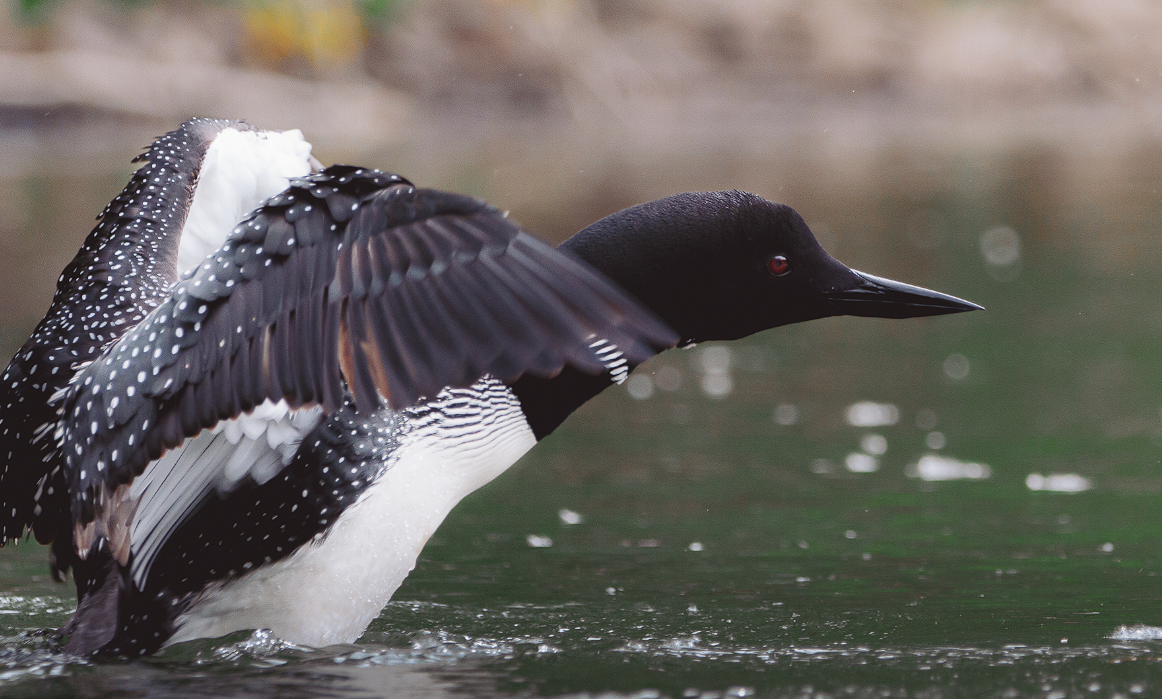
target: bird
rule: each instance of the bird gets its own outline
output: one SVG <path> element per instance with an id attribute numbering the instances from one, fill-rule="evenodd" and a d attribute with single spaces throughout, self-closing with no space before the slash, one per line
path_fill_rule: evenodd
<path id="1" fill-rule="evenodd" d="M 836 315 L 909 318 L 981 309 L 963 299 L 850 269 L 826 253 L 794 209 L 742 191 L 688 192 L 631 207 L 601 219 L 554 248 L 524 230 L 504 212 L 474 197 L 418 187 L 400 175 L 347 165 L 322 166 L 299 130 L 265 131 L 242 121 L 196 118 L 159 138 L 134 161 L 143 164 L 107 208 L 59 279 L 49 311 L 0 377 L 0 543 L 30 537 L 50 546 L 50 570 L 59 582 L 72 570 L 79 605 L 60 636 L 67 652 L 85 656 L 139 657 L 176 643 L 261 627 L 290 642 L 316 647 L 354 642 L 386 605 L 443 519 L 462 498 L 502 473 L 583 404 L 668 347 L 737 339 L 778 326 Z"/>

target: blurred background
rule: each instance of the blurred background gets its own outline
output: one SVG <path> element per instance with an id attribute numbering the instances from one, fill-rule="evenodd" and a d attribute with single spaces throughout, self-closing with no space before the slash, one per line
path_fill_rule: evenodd
<path id="1" fill-rule="evenodd" d="M 510 210 L 529 228 L 557 240 L 616 208 L 683 190 L 741 187 L 790 204 L 821 225 L 817 233 L 838 254 L 871 254 L 882 264 L 912 264 L 956 237 L 933 204 L 957 195 L 985 202 L 1007 199 L 1001 222 L 1054 248 L 1077 235 L 1106 237 L 1086 251 L 1089 265 L 1107 270 L 1141 261 L 1143 219 L 1151 220 L 1152 192 L 1162 165 L 1162 5 L 1152 1 L 733 0 L 688 2 L 657 0 L 255 0 L 247 2 L 68 0 L 8 2 L 0 29 L 0 248 L 14 264 L 0 298 L 5 313 L 31 321 L 39 316 L 54 276 L 102 206 L 131 170 L 128 161 L 155 137 L 191 115 L 244 118 L 264 128 L 300 128 L 324 162 L 354 161 L 400 172 L 420 183 L 472 192 Z M 18 233 L 34 228 L 70 236 L 41 262 L 26 257 L 48 247 Z M 1085 227 L 1099 199 L 1120 210 L 1116 230 Z M 887 230 L 908 231 L 908 247 L 896 251 Z"/>
<path id="2" fill-rule="evenodd" d="M 268 1 L 25 0 L 7 4 L 0 18 L 0 356 L 11 357 L 46 310 L 56 277 L 151 140 L 191 116 L 243 118 L 265 129 L 301 129 L 323 163 L 350 162 L 398 172 L 421 184 L 482 196 L 554 243 L 623 206 L 682 191 L 739 188 L 794 206 L 832 253 L 857 269 L 964 296 L 988 312 L 921 320 L 830 319 L 773 331 L 739 342 L 664 354 L 580 411 L 506 475 L 463 502 L 429 544 L 411 578 L 356 650 L 336 649 L 325 662 L 435 668 L 403 693 L 554 694 L 610 691 L 615 696 L 886 696 L 1127 696 L 1158 691 L 1162 545 L 1162 303 L 1162 2 L 1155 0 L 300 0 Z M 72 604 L 69 590 L 47 583 L 43 553 L 32 547 L 0 554 L 0 599 L 11 688 L 70 695 L 82 686 L 35 630 L 61 624 Z M 178 664 L 143 673 L 109 670 L 81 676 L 109 690 L 129 680 L 175 696 L 194 679 Z M 373 694 L 398 677 L 347 669 L 325 675 L 334 691 Z M 234 694 L 267 694 L 272 675 L 220 671 Z M 317 654 L 293 655 L 279 687 L 320 678 Z M 189 651 L 208 663 L 267 656 L 253 645 Z M 64 679 L 25 685 L 57 667 Z"/>

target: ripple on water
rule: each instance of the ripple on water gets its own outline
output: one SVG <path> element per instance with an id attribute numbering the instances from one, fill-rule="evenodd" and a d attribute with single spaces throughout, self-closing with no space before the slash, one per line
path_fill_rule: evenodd
<path id="1" fill-rule="evenodd" d="M 85 663 L 61 652 L 56 642 L 55 628 L 61 624 L 75 605 L 61 598 L 45 596 L 0 595 L 0 686 L 33 678 L 58 677 L 68 674 L 70 666 Z"/>
<path id="2" fill-rule="evenodd" d="M 913 686 L 941 686 L 985 669 L 1024 688 L 1011 696 L 1026 696 L 1032 682 L 1042 697 L 1061 691 L 1063 697 L 1094 690 L 1069 680 L 1063 669 L 1094 666 L 1136 668 L 1155 665 L 1162 628 L 1140 625 L 1118 627 L 1104 644 L 1005 645 L 998 647 L 915 645 L 869 642 L 797 643 L 788 638 L 756 644 L 734 639 L 745 631 L 743 619 L 710 618 L 707 611 L 677 615 L 664 604 L 623 609 L 618 621 L 578 604 L 548 605 L 524 604 L 493 608 L 404 601 L 389 604 L 389 619 L 357 644 L 314 649 L 283 642 L 267 631 L 243 632 L 223 639 L 196 641 L 165 650 L 158 657 L 139 663 L 90 663 L 60 653 L 49 631 L 23 631 L 6 636 L 0 649 L 0 695 L 23 682 L 25 688 L 53 686 L 44 683 L 63 676 L 74 689 L 78 682 L 115 686 L 128 676 L 167 695 L 195 680 L 199 691 L 246 684 L 246 695 L 267 696 L 266 687 L 307 692 L 326 686 L 341 696 L 364 696 L 372 677 L 388 682 L 481 679 L 487 684 L 510 677 L 524 682 L 595 667 L 637 667 L 637 687 L 589 695 L 587 683 L 555 685 L 559 696 L 643 697 L 654 696 L 801 696 L 797 694 L 769 694 L 769 679 L 805 690 L 813 682 L 812 698 L 842 688 L 819 686 L 820 676 L 847 677 L 843 696 L 878 696 L 885 677 L 909 677 Z M 1133 696 L 1150 688 L 1137 677 L 1110 677 L 1107 671 L 1098 696 Z M 0 609 L 55 610 L 61 600 L 0 600 Z M 705 683 L 710 677 L 735 679 L 735 683 L 712 688 Z M 675 672 L 698 686 L 675 687 L 671 678 Z M 647 688 L 657 680 L 661 690 Z"/>

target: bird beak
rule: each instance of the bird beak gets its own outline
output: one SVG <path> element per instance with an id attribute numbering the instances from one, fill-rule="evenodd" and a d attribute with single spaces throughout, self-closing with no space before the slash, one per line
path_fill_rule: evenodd
<path id="1" fill-rule="evenodd" d="M 824 297 L 836 315 L 844 315 L 889 318 L 908 318 L 948 314 L 976 310 L 984 310 L 982 306 L 942 293 L 852 270 L 856 277 L 854 286 L 826 293 Z"/>

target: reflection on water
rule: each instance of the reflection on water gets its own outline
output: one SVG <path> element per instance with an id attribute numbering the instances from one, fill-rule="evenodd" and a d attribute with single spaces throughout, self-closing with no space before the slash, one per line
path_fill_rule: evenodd
<path id="1" fill-rule="evenodd" d="M 912 478 L 917 478 L 927 481 L 941 481 L 963 479 L 988 479 L 991 475 L 991 469 L 987 465 L 976 463 L 967 463 L 954 458 L 933 454 L 925 454 L 916 463 L 905 466 L 905 475 Z M 929 433 L 926 439 L 930 446 L 932 436 L 940 433 Z"/>
<path id="2" fill-rule="evenodd" d="M 1038 473 L 1032 473 L 1026 478 L 1025 483 L 1030 490 L 1041 490 L 1070 493 L 1076 493 L 1091 489 L 1093 485 L 1091 480 L 1074 473 L 1065 474 L 1055 473 L 1044 476 Z"/>
<path id="3" fill-rule="evenodd" d="M 896 405 L 889 403 L 878 403 L 871 401 L 860 401 L 849 406 L 846 411 L 846 420 L 849 425 L 859 427 L 873 427 L 894 425 L 899 422 L 899 409 Z"/>
<path id="4" fill-rule="evenodd" d="M 901 321 L 838 318 L 782 329 L 742 341 L 664 353 L 584 409 L 510 472 L 461 504 L 430 542 L 412 576 L 358 645 L 318 650 L 289 647 L 262 635 L 186 644 L 143 664 L 88 664 L 61 657 L 48 630 L 63 624 L 73 603 L 71 591 L 46 580 L 44 552 L 32 545 L 0 551 L 0 692 L 8 696 L 408 696 L 475 695 L 861 697 L 1126 697 L 1157 694 L 1162 480 L 1162 363 L 1157 360 L 1162 331 L 1160 159 L 1127 156 L 1115 161 L 1041 145 L 978 152 L 920 151 L 901 139 L 843 163 L 791 138 L 761 157 L 742 149 L 694 162 L 643 153 L 573 153 L 562 163 L 512 162 L 490 152 L 447 172 L 425 165 L 426 184 L 467 187 L 513 210 L 522 223 L 557 240 L 617 206 L 683 189 L 743 187 L 795 205 L 839 258 L 859 269 L 964 296 L 990 310 L 956 317 Z M 49 174 L 0 180 L 0 343 L 10 356 L 46 306 L 56 275 L 129 169 L 86 178 Z M 401 150 L 400 169 L 422 156 Z"/>

